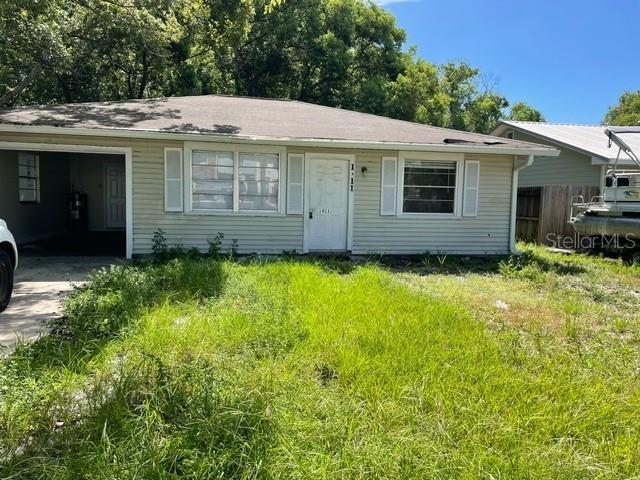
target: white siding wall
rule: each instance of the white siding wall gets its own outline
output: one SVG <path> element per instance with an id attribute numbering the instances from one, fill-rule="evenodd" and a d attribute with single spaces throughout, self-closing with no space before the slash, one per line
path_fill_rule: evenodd
<path id="1" fill-rule="evenodd" d="M 353 239 L 353 253 L 365 253 L 373 251 L 392 253 L 405 253 L 440 252 L 470 254 L 507 253 L 509 248 L 509 230 L 511 187 L 513 164 L 513 156 L 485 155 L 466 155 L 465 160 L 480 160 L 479 204 L 477 217 L 469 217 L 437 219 L 408 217 L 380 216 L 380 178 L 381 156 L 373 152 L 368 154 L 359 154 L 356 158 L 355 213 Z M 368 172 L 365 177 L 360 173 L 363 166 L 367 166 Z"/>
<path id="2" fill-rule="evenodd" d="M 356 167 L 354 207 L 353 249 L 356 254 L 377 251 L 400 253 L 442 252 L 470 254 L 503 253 L 508 251 L 509 233 L 511 181 L 514 157 L 503 155 L 466 155 L 465 160 L 480 160 L 479 208 L 477 217 L 439 219 L 380 216 L 380 172 L 382 152 L 370 151 L 356 151 Z M 237 239 L 240 252 L 280 253 L 286 250 L 302 251 L 303 229 L 303 215 L 294 215 L 267 217 L 228 215 L 202 215 L 164 212 L 163 160 L 163 147 L 181 147 L 183 143 L 144 140 L 70 136 L 49 136 L 0 133 L 0 141 L 117 146 L 127 146 L 133 148 L 133 254 L 144 254 L 150 251 L 154 232 L 160 227 L 164 230 L 169 244 L 181 244 L 185 247 L 207 248 L 207 238 L 222 232 L 225 236 L 225 247 L 229 246 L 232 239 Z M 368 166 L 367 176 L 361 175 L 361 166 Z M 354 151 L 335 149 L 335 153 L 354 153 Z M 384 155 L 394 155 L 398 152 L 384 152 Z M 289 152 L 300 152 L 305 150 L 293 149 Z"/>
<path id="3" fill-rule="evenodd" d="M 164 167 L 164 147 L 176 145 L 162 142 L 148 143 L 136 144 L 133 151 L 133 170 L 134 192 L 133 198 L 134 234 L 134 254 L 149 252 L 154 231 L 161 227 L 164 231 L 169 244 L 182 244 L 188 248 L 194 246 L 206 251 L 208 238 L 213 238 L 219 231 L 224 234 L 223 246 L 228 249 L 232 240 L 237 239 L 240 253 L 260 252 L 265 253 L 281 253 L 285 250 L 302 251 L 302 215 L 288 216 L 208 215 L 164 212 L 164 187 L 163 183 Z"/>

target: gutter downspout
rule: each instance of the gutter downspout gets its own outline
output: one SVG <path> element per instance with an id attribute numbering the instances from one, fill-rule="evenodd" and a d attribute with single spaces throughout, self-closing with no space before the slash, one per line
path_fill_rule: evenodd
<path id="1" fill-rule="evenodd" d="M 510 224 L 510 229 L 509 248 L 511 253 L 518 254 L 519 252 L 516 248 L 516 217 L 517 205 L 518 183 L 519 171 L 532 165 L 534 161 L 534 155 L 529 155 L 527 162 L 517 167 L 516 166 L 516 162 L 518 162 L 518 158 L 514 156 L 514 167 L 512 177 L 511 213 Z"/>

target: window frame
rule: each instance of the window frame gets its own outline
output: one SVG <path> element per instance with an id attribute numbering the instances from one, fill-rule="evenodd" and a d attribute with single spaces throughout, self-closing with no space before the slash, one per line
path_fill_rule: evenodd
<path id="1" fill-rule="evenodd" d="M 435 218 L 450 219 L 462 217 L 462 200 L 464 173 L 464 154 L 452 153 L 424 152 L 401 152 L 398 158 L 397 177 L 397 192 L 396 207 L 398 212 L 398 216 L 416 218 Z M 439 213 L 433 212 L 429 213 L 409 212 L 404 212 L 404 190 L 405 160 L 418 160 L 437 163 L 448 162 L 456 163 L 456 170 L 453 213 Z"/>
<path id="2" fill-rule="evenodd" d="M 18 168 L 17 176 L 18 184 L 18 201 L 20 205 L 35 205 L 40 204 L 41 198 L 41 186 L 40 169 L 39 154 L 32 152 L 20 151 L 18 154 L 17 164 Z M 20 176 L 21 156 L 32 156 L 34 163 L 34 170 L 35 176 L 32 177 Z M 35 189 L 20 188 L 20 180 L 21 178 L 34 179 L 36 184 Z M 35 191 L 35 200 L 20 200 L 22 190 Z"/>
<path id="3" fill-rule="evenodd" d="M 286 214 L 286 181 L 287 163 L 286 148 L 266 145 L 255 145 L 228 143 L 185 142 L 183 155 L 184 179 L 184 198 L 185 214 L 194 215 L 251 216 L 282 216 Z M 192 185 L 193 151 L 205 151 L 228 152 L 232 153 L 234 161 L 233 192 L 232 209 L 193 209 Z M 278 210 L 239 210 L 239 161 L 240 153 L 254 153 L 275 154 L 279 155 L 278 170 Z"/>
<path id="4" fill-rule="evenodd" d="M 512 140 L 516 139 L 515 138 L 515 131 L 512 129 L 505 131 L 505 138 Z"/>

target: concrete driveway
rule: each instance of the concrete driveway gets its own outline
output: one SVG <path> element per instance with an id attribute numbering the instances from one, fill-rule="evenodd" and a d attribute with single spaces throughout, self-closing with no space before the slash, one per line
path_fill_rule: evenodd
<path id="1" fill-rule="evenodd" d="M 91 270 L 107 265 L 120 262 L 120 259 L 105 257 L 21 257 L 15 278 L 13 295 L 10 305 L 4 312 L 0 313 L 0 345 L 11 348 L 19 338 L 26 341 L 33 340 L 46 330 L 46 323 L 53 318 L 60 316 L 62 301 L 75 285 L 82 284 Z"/>

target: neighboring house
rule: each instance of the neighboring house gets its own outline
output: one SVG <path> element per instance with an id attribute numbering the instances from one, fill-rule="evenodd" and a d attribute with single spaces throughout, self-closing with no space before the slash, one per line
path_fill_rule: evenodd
<path id="1" fill-rule="evenodd" d="M 519 177 L 518 224 L 518 237 L 548 243 L 554 243 L 553 236 L 572 235 L 572 230 L 568 222 L 571 210 L 571 198 L 581 195 L 587 201 L 600 193 L 607 172 L 615 163 L 618 152 L 617 147 L 608 148 L 608 139 L 604 132 L 606 126 L 559 124 L 539 122 L 502 121 L 491 134 L 504 138 L 536 143 L 546 145 L 557 149 L 561 152 L 557 157 L 537 157 L 532 166 L 522 171 Z M 629 169 L 633 164 L 629 158 L 623 154 L 619 161 L 619 167 Z"/>
<path id="2" fill-rule="evenodd" d="M 514 209 L 518 172 L 535 158 L 557 155 L 556 149 L 531 143 L 433 127 L 371 115 L 293 101 L 221 96 L 198 96 L 19 108 L 0 112 L 0 212 L 21 243 L 67 233 L 71 225 L 77 238 L 78 218 L 84 218 L 81 229 L 107 232 L 122 231 L 127 256 L 150 253 L 155 232 L 162 228 L 168 244 L 207 250 L 207 241 L 222 232 L 226 249 L 234 239 L 240 253 L 265 253 L 330 251 L 337 252 L 406 254 L 432 252 L 471 254 L 505 253 L 513 249 L 515 217 Z"/>

